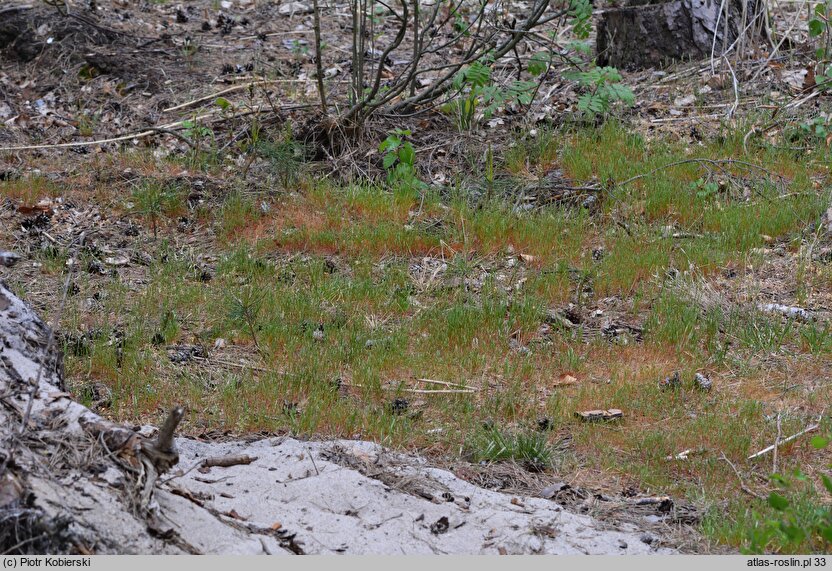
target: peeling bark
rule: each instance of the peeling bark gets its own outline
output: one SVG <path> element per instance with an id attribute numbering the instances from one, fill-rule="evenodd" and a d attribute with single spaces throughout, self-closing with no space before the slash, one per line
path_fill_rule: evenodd
<path id="1" fill-rule="evenodd" d="M 674 62 L 710 57 L 712 48 L 717 59 L 744 31 L 747 39 L 754 40 L 765 36 L 765 29 L 763 25 L 764 3 L 758 0 L 747 0 L 745 19 L 743 19 L 743 0 L 726 0 L 728 13 L 720 0 L 671 0 L 656 2 L 632 2 L 624 6 L 606 9 L 598 22 L 596 51 L 599 65 L 608 65 L 630 70 L 668 65 Z"/>

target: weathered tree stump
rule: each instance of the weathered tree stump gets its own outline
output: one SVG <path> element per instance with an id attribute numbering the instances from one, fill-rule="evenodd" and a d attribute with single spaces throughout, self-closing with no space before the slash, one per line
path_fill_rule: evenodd
<path id="1" fill-rule="evenodd" d="M 712 51 L 717 58 L 743 35 L 746 42 L 764 38 L 767 32 L 764 23 L 764 2 L 760 0 L 725 0 L 724 4 L 718 0 L 673 0 L 665 1 L 635 0 L 624 6 L 608 8 L 602 14 L 598 24 L 596 46 L 598 63 L 631 70 L 665 66 L 674 62 L 709 57 Z"/>

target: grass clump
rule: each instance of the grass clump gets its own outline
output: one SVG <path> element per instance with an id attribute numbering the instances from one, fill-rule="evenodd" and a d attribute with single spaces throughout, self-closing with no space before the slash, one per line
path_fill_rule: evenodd
<path id="1" fill-rule="evenodd" d="M 287 189 L 298 182 L 303 172 L 303 167 L 307 157 L 307 149 L 302 143 L 294 139 L 290 131 L 279 136 L 259 141 L 257 147 L 258 153 L 268 161 L 270 171 L 276 178 L 282 188 Z"/>
<path id="2" fill-rule="evenodd" d="M 518 463 L 528 470 L 536 472 L 544 471 L 552 467 L 552 451 L 545 434 L 528 431 L 515 432 L 500 430 L 494 427 L 486 427 L 470 442 L 470 455 L 474 461 L 483 462 L 492 462 L 513 461 Z"/>
<path id="3" fill-rule="evenodd" d="M 163 216 L 170 216 L 178 214 L 184 209 L 184 193 L 175 183 L 161 181 L 154 179 L 146 179 L 132 193 L 133 212 L 149 220 L 153 231 L 154 239 L 157 238 L 158 219 Z"/>

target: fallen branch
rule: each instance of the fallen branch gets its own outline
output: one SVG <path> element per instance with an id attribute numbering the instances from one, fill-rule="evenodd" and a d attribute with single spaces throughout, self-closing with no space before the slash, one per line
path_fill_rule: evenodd
<path id="1" fill-rule="evenodd" d="M 404 392 L 420 394 L 474 394 L 476 391 L 472 389 L 467 390 L 461 389 L 439 389 L 435 390 L 423 389 L 409 389 L 402 389 Z"/>
<path id="2" fill-rule="evenodd" d="M 196 361 L 212 364 L 216 364 L 228 367 L 246 369 L 254 371 L 288 376 L 293 374 L 276 369 L 272 369 L 249 364 L 243 363 L 237 363 L 215 358 L 207 358 L 195 356 L 191 356 L 192 359 Z"/>
<path id="3" fill-rule="evenodd" d="M 619 409 L 607 409 L 605 410 L 599 410 L 577 411 L 575 412 L 575 416 L 587 422 L 606 421 L 616 420 L 623 418 L 623 411 Z"/>
<path id="4" fill-rule="evenodd" d="M 5 251 L 0 250 L 0 266 L 12 268 L 20 259 L 19 255 L 13 252 Z"/>
<path id="5" fill-rule="evenodd" d="M 229 456 L 215 457 L 209 457 L 202 461 L 201 468 L 220 467 L 229 467 L 237 465 L 246 465 L 250 464 L 258 459 L 256 456 L 242 455 L 227 455 Z"/>
<path id="6" fill-rule="evenodd" d="M 756 498 L 761 500 L 765 499 L 763 496 L 752 490 L 746 486 L 742 478 L 734 464 L 726 457 L 724 453 L 721 453 L 721 459 L 725 461 L 731 467 L 739 481 L 741 490 L 746 493 Z"/>
<path id="7" fill-rule="evenodd" d="M 431 390 L 427 389 L 400 388 L 394 387 L 381 387 L 382 390 L 397 391 L 418 394 L 473 394 L 478 391 L 474 388 L 462 389 L 435 389 Z M 343 386 L 358 388 L 366 388 L 366 386 L 361 384 L 351 384 L 342 382 Z"/>
<path id="8" fill-rule="evenodd" d="M 2 15 L 13 12 L 20 11 L 28 10 L 32 8 L 32 5 L 17 5 L 19 6 L 14 6 L 6 8 L 0 9 L 0 15 Z"/>
<path id="9" fill-rule="evenodd" d="M 0 153 L 9 152 L 69 148 L 96 146 L 139 139 L 159 133 L 171 135 L 194 147 L 193 143 L 182 135 L 177 134 L 172 130 L 184 127 L 186 123 L 199 121 L 215 116 L 219 110 L 213 110 L 202 115 L 159 126 L 149 127 L 140 132 L 104 139 L 64 143 L 29 145 L 10 147 L 0 147 Z M 217 119 L 214 123 L 247 116 L 259 112 L 259 109 L 243 111 Z M 287 105 L 276 108 L 282 110 L 292 110 L 306 108 L 310 105 Z"/>
<path id="10" fill-rule="evenodd" d="M 430 379 L 424 378 L 418 378 L 417 381 L 428 384 L 434 384 L 449 387 L 456 387 L 462 389 L 474 391 L 479 390 L 478 388 L 458 383 L 449 382 Z"/>
<path id="11" fill-rule="evenodd" d="M 801 431 L 793 435 L 783 439 L 749 456 L 747 459 L 750 460 L 760 457 L 774 450 L 778 447 L 788 443 L 806 434 L 814 431 L 818 429 L 821 416 L 818 419 L 814 424 L 808 426 Z"/>
<path id="12" fill-rule="evenodd" d="M 224 95 L 254 87 L 274 84 L 280 82 L 280 80 L 258 80 L 235 86 L 192 100 L 180 104 L 175 106 L 163 109 L 164 114 L 165 113 L 187 108 L 197 104 L 212 100 Z"/>
<path id="13" fill-rule="evenodd" d="M 799 307 L 789 306 L 773 303 L 766 304 L 761 304 L 757 307 L 762 311 L 770 313 L 779 313 L 789 318 L 798 318 L 807 321 L 812 319 L 812 315 L 810 311 Z"/>
<path id="14" fill-rule="evenodd" d="M 173 408 L 165 420 L 155 440 L 151 442 L 143 442 L 142 446 L 142 450 L 150 459 L 154 465 L 161 473 L 165 472 L 178 462 L 178 454 L 175 449 L 173 442 L 175 431 L 178 426 L 181 422 L 184 416 L 184 408 L 180 406 Z"/>
<path id="15" fill-rule="evenodd" d="M 0 152 L 12 152 L 34 150 L 69 148 L 74 148 L 90 146 L 95 146 L 138 139 L 153 135 L 158 132 L 170 134 L 170 130 L 184 126 L 185 120 L 176 122 L 156 127 L 152 127 L 137 133 L 110 138 L 91 141 L 82 141 L 66 143 L 45 144 L 37 145 L 30 145 L 11 147 L 0 147 Z M 198 121 L 212 116 L 215 113 L 210 113 L 197 117 L 189 120 L 191 121 Z"/>
<path id="16" fill-rule="evenodd" d="M 19 430 L 17 437 L 12 439 L 11 443 L 5 453 L 0 469 L 0 478 L 5 474 L 10 463 L 13 459 L 15 451 L 21 437 L 30 426 L 31 415 L 35 397 L 43 379 L 44 369 L 48 362 L 44 358 L 38 365 L 36 378 L 25 380 L 30 384 L 26 408 L 22 415 Z M 52 324 L 47 333 L 45 347 L 45 353 L 51 354 L 55 345 L 55 331 L 60 323 L 69 293 L 70 284 L 77 264 L 73 264 L 68 271 L 64 281 L 62 295 Z M 19 256 L 10 252 L 0 251 L 0 259 L 2 259 L 2 265 L 11 267 L 19 260 Z M 76 246 L 72 259 L 78 254 L 85 241 L 86 232 L 82 232 L 75 242 Z M 0 294 L 0 299 L 4 300 L 6 304 L 2 309 L 8 309 L 9 302 L 5 295 Z M 10 402 L 3 398 L 3 403 L 8 406 Z M 8 366 L 6 361 L 3 366 Z"/>

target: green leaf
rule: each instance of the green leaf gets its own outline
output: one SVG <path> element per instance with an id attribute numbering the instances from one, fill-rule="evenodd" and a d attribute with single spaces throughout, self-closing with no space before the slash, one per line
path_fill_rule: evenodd
<path id="1" fill-rule="evenodd" d="M 221 108 L 224 111 L 231 107 L 231 103 L 226 99 L 222 97 L 220 97 L 215 100 L 215 104 Z"/>
<path id="2" fill-rule="evenodd" d="M 828 438 L 821 436 L 814 436 L 811 440 L 812 446 L 817 449 L 822 449 L 827 446 L 829 442 Z"/>
<path id="3" fill-rule="evenodd" d="M 401 140 L 398 136 L 391 134 L 379 145 L 379 151 L 383 152 L 386 151 L 393 151 L 400 146 Z"/>
<path id="4" fill-rule="evenodd" d="M 824 31 L 825 27 L 824 23 L 820 20 L 816 19 L 811 19 L 808 24 L 809 34 L 810 37 L 816 37 L 821 35 Z"/>
<path id="5" fill-rule="evenodd" d="M 606 102 L 603 97 L 591 94 L 585 94 L 579 97 L 578 106 L 579 110 L 593 114 L 597 114 L 604 113 L 607 109 Z"/>
<path id="6" fill-rule="evenodd" d="M 828 492 L 832 493 L 832 478 L 824 474 L 825 475 L 821 475 L 821 478 L 824 486 Z"/>
<path id="7" fill-rule="evenodd" d="M 770 480 L 775 484 L 783 488 L 789 488 L 791 485 L 788 479 L 781 475 L 776 473 L 769 475 Z"/>
<path id="8" fill-rule="evenodd" d="M 771 492 L 768 497 L 768 504 L 774 509 L 778 511 L 782 511 L 789 507 L 789 501 L 783 496 L 775 492 Z"/>
<path id="9" fill-rule="evenodd" d="M 534 76 L 539 76 L 543 74 L 547 71 L 549 66 L 550 54 L 547 52 L 538 52 L 532 56 L 527 66 L 527 71 Z"/>
<path id="10" fill-rule="evenodd" d="M 632 105 L 635 99 L 634 94 L 628 86 L 620 83 L 613 83 L 607 86 L 611 99 L 615 100 L 619 100 L 628 104 Z"/>
<path id="11" fill-rule="evenodd" d="M 465 75 L 464 70 L 459 72 L 454 75 L 452 83 L 452 88 L 457 91 L 461 89 L 464 83 L 465 79 Z"/>
<path id="12" fill-rule="evenodd" d="M 585 41 L 581 41 L 575 40 L 567 43 L 566 48 L 569 50 L 582 54 L 587 55 L 591 53 L 592 49 L 592 43 Z"/>
<path id="13" fill-rule="evenodd" d="M 601 77 L 607 82 L 617 82 L 622 80 L 622 77 L 619 71 L 615 67 L 605 66 L 607 67 L 598 68 L 601 73 Z"/>
<path id="14" fill-rule="evenodd" d="M 400 149 L 398 153 L 398 157 L 400 162 L 407 165 L 413 165 L 415 160 L 415 152 L 412 145 L 408 142 L 403 145 Z"/>
<path id="15" fill-rule="evenodd" d="M 383 161 L 383 167 L 388 170 L 396 161 L 398 158 L 395 153 L 389 153 L 384 156 Z"/>
<path id="16" fill-rule="evenodd" d="M 471 85 L 475 87 L 481 87 L 487 85 L 490 81 L 490 77 L 491 71 L 489 67 L 476 60 L 465 71 L 465 80 Z"/>
<path id="17" fill-rule="evenodd" d="M 832 543 L 832 526 L 821 526 L 819 530 L 819 534 L 829 543 Z"/>
<path id="18" fill-rule="evenodd" d="M 797 526 L 793 525 L 786 524 L 785 522 L 781 522 L 780 529 L 782 532 L 788 539 L 792 543 L 800 543 L 806 538 L 806 534 L 804 530 Z"/>

